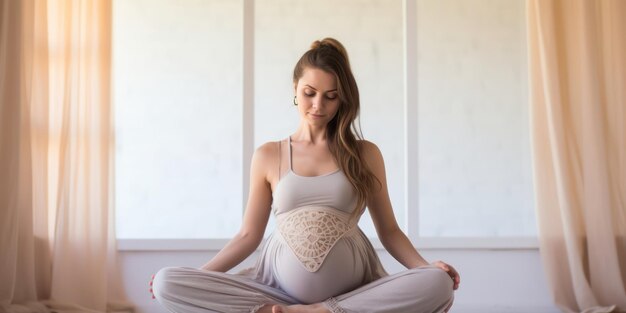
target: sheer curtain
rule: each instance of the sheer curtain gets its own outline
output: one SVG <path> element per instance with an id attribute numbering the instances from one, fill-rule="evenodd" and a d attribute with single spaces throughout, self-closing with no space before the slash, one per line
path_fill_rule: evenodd
<path id="1" fill-rule="evenodd" d="M 58 312 L 85 312 L 132 311 L 131 307 L 122 302 L 123 295 L 116 269 L 116 253 L 112 193 L 113 128 L 111 124 L 110 81 L 111 43 L 111 2 L 106 0 L 74 1 L 48 0 L 0 0 L 0 252 L 0 312 L 46 312 L 51 308 Z"/>
<path id="2" fill-rule="evenodd" d="M 626 60 L 626 0 L 527 0 L 531 88 L 531 122 L 536 202 L 542 258 L 556 304 L 565 312 L 626 312 Z"/>

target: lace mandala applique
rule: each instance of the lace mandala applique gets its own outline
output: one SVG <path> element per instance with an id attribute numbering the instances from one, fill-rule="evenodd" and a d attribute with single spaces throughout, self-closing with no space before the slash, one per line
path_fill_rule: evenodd
<path id="1" fill-rule="evenodd" d="M 318 207 L 314 208 L 302 208 L 286 214 L 286 216 L 278 219 L 278 228 L 282 236 L 293 252 L 308 272 L 315 272 L 319 269 L 332 248 L 336 244 L 339 239 L 354 227 L 347 223 L 347 217 L 345 213 L 339 213 L 335 208 Z"/>

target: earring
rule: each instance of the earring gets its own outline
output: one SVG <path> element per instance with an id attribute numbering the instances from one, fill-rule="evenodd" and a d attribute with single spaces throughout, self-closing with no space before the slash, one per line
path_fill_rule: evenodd
<path id="1" fill-rule="evenodd" d="M 298 105 L 297 101 L 296 96 L 294 96 L 293 101 L 294 106 L 297 106 Z"/>

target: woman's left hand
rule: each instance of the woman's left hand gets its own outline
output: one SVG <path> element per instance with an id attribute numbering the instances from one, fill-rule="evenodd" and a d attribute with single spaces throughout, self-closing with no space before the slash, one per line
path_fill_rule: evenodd
<path id="1" fill-rule="evenodd" d="M 453 287 L 454 290 L 458 289 L 460 282 L 460 276 L 459 274 L 454 267 L 440 260 L 438 261 L 433 262 L 430 264 L 438 267 L 442 269 L 448 273 L 453 281 L 454 284 Z"/>

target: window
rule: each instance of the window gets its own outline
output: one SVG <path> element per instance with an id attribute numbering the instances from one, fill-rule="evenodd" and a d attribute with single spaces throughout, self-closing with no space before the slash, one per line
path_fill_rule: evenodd
<path id="1" fill-rule="evenodd" d="M 240 227 L 246 181 L 244 170 L 243 142 L 253 142 L 254 147 L 284 138 L 298 126 L 297 110 L 292 106 L 293 88 L 291 78 L 294 64 L 313 40 L 333 36 L 346 45 L 361 94 L 361 124 L 364 136 L 379 146 L 385 159 L 390 196 L 398 223 L 413 237 L 460 238 L 534 237 L 536 233 L 532 191 L 526 73 L 525 13 L 523 0 L 503 3 L 480 0 L 469 3 L 462 0 L 445 1 L 401 0 L 296 2 L 283 0 L 231 1 L 118 0 L 114 2 L 114 98 L 116 117 L 116 198 L 118 238 L 229 239 Z M 242 111 L 244 6 L 254 4 L 254 125 L 245 125 Z M 416 47 L 414 54 L 408 54 L 417 68 L 414 77 L 406 80 L 407 87 L 418 92 L 415 101 L 405 104 L 406 53 L 405 40 Z M 368 213 L 359 224 L 368 236 L 377 237 Z M 417 180 L 408 177 L 407 164 L 417 164 Z M 405 32 L 404 18 L 416 23 L 417 32 Z M 416 205 L 407 205 L 406 196 L 417 197 Z"/>
<path id="2" fill-rule="evenodd" d="M 114 34 L 113 54 L 114 100 L 116 131 L 116 213 L 118 238 L 228 238 L 236 232 L 241 218 L 242 179 L 241 132 L 242 44 L 240 39 L 242 30 L 241 2 L 225 0 L 179 1 L 121 0 L 114 2 L 113 20 Z"/>
<path id="3" fill-rule="evenodd" d="M 525 32 L 525 11 L 523 1 L 508 2 L 471 1 L 417 1 L 417 47 L 419 57 L 417 67 L 418 108 L 419 216 L 419 235 L 427 237 L 487 237 L 532 236 L 536 234 L 531 176 Z"/>

